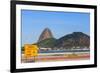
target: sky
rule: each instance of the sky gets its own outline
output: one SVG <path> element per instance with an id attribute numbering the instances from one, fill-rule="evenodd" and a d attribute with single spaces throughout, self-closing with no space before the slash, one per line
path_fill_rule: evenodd
<path id="1" fill-rule="evenodd" d="M 30 44 L 35 43 L 38 41 L 40 35 L 45 28 L 49 28 L 51 31 L 53 35 L 56 39 L 58 39 L 63 36 L 74 32 L 82 32 L 86 34 L 90 35 L 90 13 L 70 12 L 61 12 L 49 11 L 29 10 L 21 10 L 21 31 L 22 29 L 21 33 L 22 45 L 26 44 Z"/>

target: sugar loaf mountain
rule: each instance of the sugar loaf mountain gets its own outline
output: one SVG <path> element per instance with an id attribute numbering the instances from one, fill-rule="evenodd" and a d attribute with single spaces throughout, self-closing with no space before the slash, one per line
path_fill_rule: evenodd
<path id="1" fill-rule="evenodd" d="M 66 35 L 61 37 L 58 39 L 54 38 L 54 37 L 50 29 L 49 28 L 45 28 L 41 34 L 37 43 L 34 44 L 36 44 L 41 48 L 39 49 L 44 48 L 49 48 L 53 50 L 54 49 L 55 50 L 56 49 L 60 49 L 58 50 L 63 49 L 75 49 L 79 48 L 80 49 L 85 48 L 89 48 L 90 44 L 90 36 L 82 32 L 74 32 L 70 34 L 65 33 L 67 34 Z"/>

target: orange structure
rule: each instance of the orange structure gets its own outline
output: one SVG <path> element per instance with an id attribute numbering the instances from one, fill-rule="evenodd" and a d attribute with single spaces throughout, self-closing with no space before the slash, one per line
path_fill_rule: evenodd
<path id="1" fill-rule="evenodd" d="M 37 45 L 25 44 L 24 48 L 25 50 L 25 54 L 24 52 L 25 56 L 26 57 L 33 57 L 38 56 L 38 49 L 39 49 Z"/>

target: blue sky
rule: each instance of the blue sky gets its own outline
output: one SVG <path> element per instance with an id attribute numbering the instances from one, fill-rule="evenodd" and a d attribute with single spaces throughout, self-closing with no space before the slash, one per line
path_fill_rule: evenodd
<path id="1" fill-rule="evenodd" d="M 71 12 L 58 12 L 44 11 L 28 10 L 21 10 L 21 24 L 22 32 L 21 30 L 22 45 L 27 44 L 31 44 L 37 42 L 38 39 L 40 35 L 45 28 L 49 28 L 53 34 L 54 37 L 58 39 L 59 38 L 65 35 L 69 34 L 73 32 L 82 32 L 87 34 L 90 35 L 90 14 L 88 13 Z"/>

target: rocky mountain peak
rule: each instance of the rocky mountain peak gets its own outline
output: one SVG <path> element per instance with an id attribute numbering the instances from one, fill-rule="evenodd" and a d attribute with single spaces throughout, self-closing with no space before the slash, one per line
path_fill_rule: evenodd
<path id="1" fill-rule="evenodd" d="M 49 28 L 45 28 L 41 34 L 38 41 L 39 42 L 46 39 L 50 38 L 54 38 L 53 37 L 51 30 Z"/>

